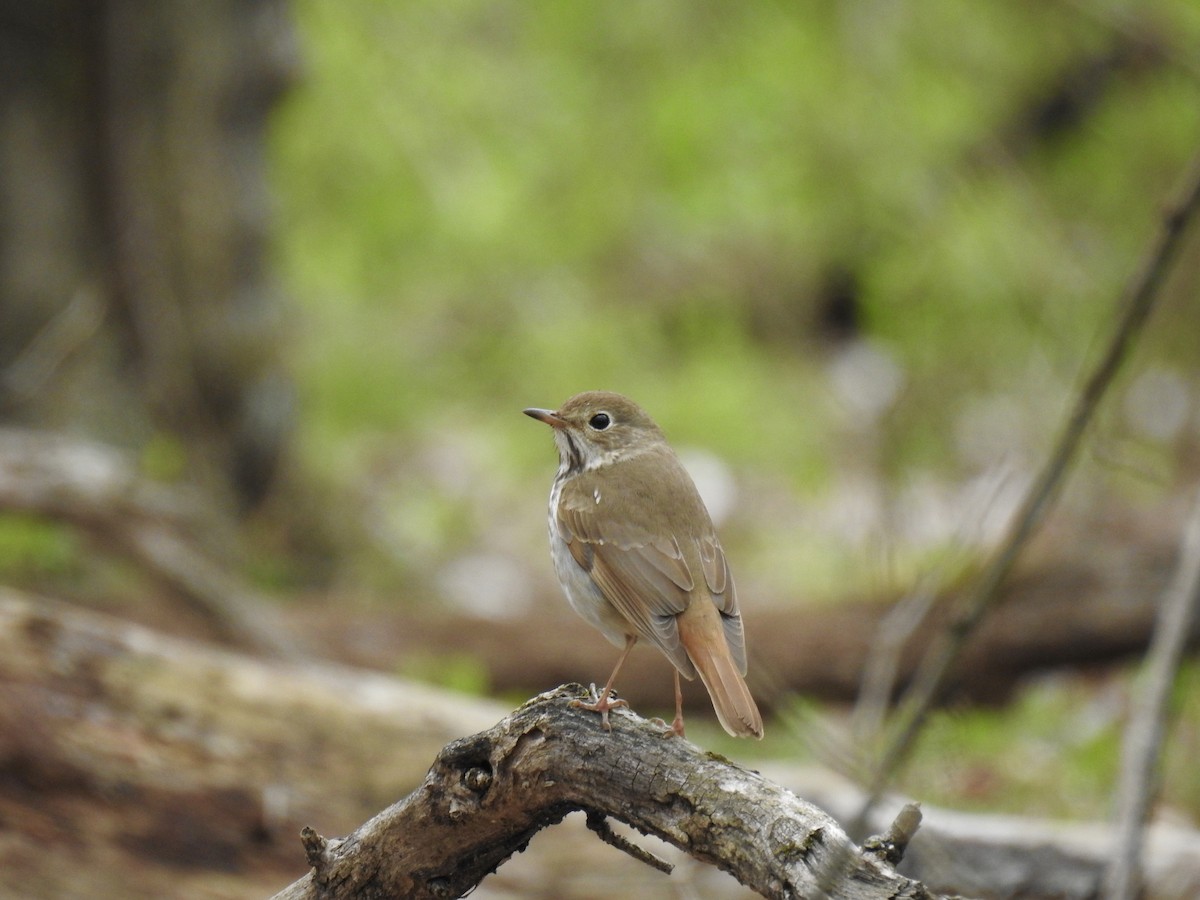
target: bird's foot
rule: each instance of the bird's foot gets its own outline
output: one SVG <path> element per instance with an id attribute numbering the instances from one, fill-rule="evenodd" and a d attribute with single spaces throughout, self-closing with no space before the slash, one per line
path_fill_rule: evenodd
<path id="1" fill-rule="evenodd" d="M 685 738 L 684 726 L 682 718 L 677 716 L 669 725 L 665 720 L 656 717 L 649 720 L 652 725 L 662 729 L 660 736 L 665 739 L 676 737 Z"/>
<path id="2" fill-rule="evenodd" d="M 600 713 L 602 726 L 605 731 L 611 731 L 611 726 L 609 720 L 609 710 L 629 706 L 626 700 L 613 698 L 610 691 L 598 692 L 594 683 L 590 687 L 590 695 L 594 698 L 591 703 L 578 699 L 572 701 L 569 706 Z"/>

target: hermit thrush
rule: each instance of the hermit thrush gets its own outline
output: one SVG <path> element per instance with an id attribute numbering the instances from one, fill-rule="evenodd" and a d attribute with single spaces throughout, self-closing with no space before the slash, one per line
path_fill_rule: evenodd
<path id="1" fill-rule="evenodd" d="M 763 737 L 762 718 L 742 676 L 746 671 L 744 632 L 732 577 L 708 513 L 695 486 L 655 422 L 631 400 L 610 392 L 586 392 L 569 399 L 558 411 L 530 408 L 523 412 L 552 426 L 560 460 L 549 500 L 550 545 L 555 569 L 572 608 L 616 645 L 626 648 L 595 703 L 581 705 L 601 713 L 603 726 L 608 729 L 608 711 L 625 702 L 610 699 L 613 684 L 625 658 L 639 638 L 654 644 L 675 666 L 676 717 L 671 729 L 683 735 L 679 674 L 691 679 L 698 673 L 709 693 L 721 725 L 732 735 Z"/>

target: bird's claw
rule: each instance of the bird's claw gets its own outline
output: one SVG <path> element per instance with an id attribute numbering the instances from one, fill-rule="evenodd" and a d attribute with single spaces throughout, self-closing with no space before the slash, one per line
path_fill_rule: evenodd
<path id="1" fill-rule="evenodd" d="M 663 719 L 656 717 L 649 720 L 652 725 L 662 729 L 660 737 L 664 739 L 676 737 L 685 738 L 684 728 L 682 719 L 678 717 L 670 724 L 666 723 Z"/>
<path id="2" fill-rule="evenodd" d="M 590 686 L 589 692 L 593 699 L 590 703 L 579 698 L 570 702 L 571 707 L 600 713 L 602 726 L 605 731 L 611 731 L 611 725 L 609 721 L 609 710 L 629 706 L 626 700 L 613 698 L 611 693 L 601 694 L 593 682 Z"/>

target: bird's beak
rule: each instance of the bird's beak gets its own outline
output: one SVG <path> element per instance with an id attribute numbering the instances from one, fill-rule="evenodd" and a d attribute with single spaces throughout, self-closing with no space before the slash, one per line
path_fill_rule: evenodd
<path id="1" fill-rule="evenodd" d="M 535 408 L 528 408 L 523 410 L 524 414 L 543 422 L 556 429 L 561 429 L 566 426 L 566 422 L 562 419 L 553 411 L 545 409 Z"/>

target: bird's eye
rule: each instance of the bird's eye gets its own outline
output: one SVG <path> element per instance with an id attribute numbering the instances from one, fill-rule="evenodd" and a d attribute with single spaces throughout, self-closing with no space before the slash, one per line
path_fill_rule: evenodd
<path id="1" fill-rule="evenodd" d="M 591 417 L 588 424 L 592 428 L 598 431 L 602 431 L 608 428 L 611 423 L 610 417 L 607 413 L 601 412 Z"/>

